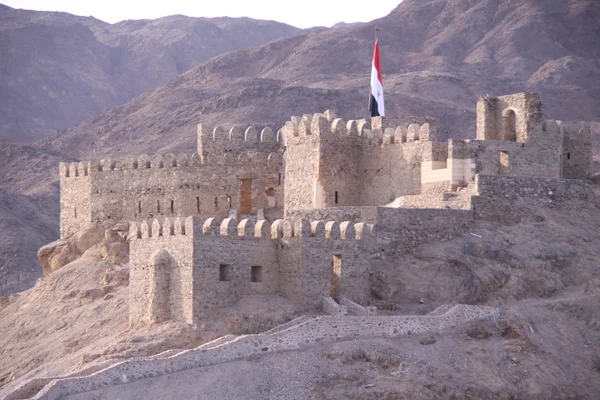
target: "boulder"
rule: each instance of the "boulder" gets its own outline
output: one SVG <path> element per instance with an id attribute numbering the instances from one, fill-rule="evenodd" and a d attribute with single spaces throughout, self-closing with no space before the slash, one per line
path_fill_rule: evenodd
<path id="1" fill-rule="evenodd" d="M 91 224 L 85 228 L 77 232 L 70 237 L 58 240 L 41 247 L 38 251 L 38 258 L 43 270 L 45 276 L 61 268 L 67 264 L 79 258 L 95 258 L 99 260 L 105 260 L 118 265 L 129 262 L 129 247 L 127 241 L 129 226 L 129 222 L 117 222 L 106 228 L 99 224 Z"/>

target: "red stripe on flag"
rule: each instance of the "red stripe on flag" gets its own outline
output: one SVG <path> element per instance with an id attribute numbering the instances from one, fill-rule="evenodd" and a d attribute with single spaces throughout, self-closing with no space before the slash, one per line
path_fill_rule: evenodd
<path id="1" fill-rule="evenodd" d="M 378 39 L 375 44 L 373 59 L 373 63 L 377 71 L 378 79 L 382 84 L 382 76 L 380 64 L 379 48 Z"/>

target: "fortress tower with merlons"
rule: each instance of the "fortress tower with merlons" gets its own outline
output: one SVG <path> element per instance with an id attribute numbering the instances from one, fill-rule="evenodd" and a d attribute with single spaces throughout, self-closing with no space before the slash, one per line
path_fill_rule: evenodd
<path id="1" fill-rule="evenodd" d="M 60 165 L 61 203 L 61 237 L 67 237 L 95 222 L 107 227 L 122 221 L 130 221 L 130 320 L 134 325 L 172 320 L 196 323 L 214 308 L 229 306 L 248 294 L 281 294 L 306 309 L 324 306 L 330 310 L 332 302 L 356 309 L 371 305 L 369 276 L 373 271 L 395 262 L 394 256 L 434 240 L 449 240 L 464 233 L 474 219 L 510 221 L 512 207 L 519 202 L 543 206 L 588 201 L 592 194 L 588 177 L 591 158 L 590 128 L 582 128 L 576 138 L 570 136 L 560 121 L 543 120 L 543 104 L 535 93 L 520 93 L 506 96 L 481 98 L 477 104 L 476 139 L 440 141 L 433 117 L 386 118 L 382 117 L 345 121 L 331 112 L 293 117 L 278 131 L 235 126 L 228 131 L 199 124 L 197 153 L 129 157 Z"/>

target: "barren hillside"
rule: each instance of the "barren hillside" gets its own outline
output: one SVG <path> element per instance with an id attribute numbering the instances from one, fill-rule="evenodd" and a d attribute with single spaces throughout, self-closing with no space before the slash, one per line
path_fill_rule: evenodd
<path id="1" fill-rule="evenodd" d="M 38 140 L 58 130 L 66 129 L 86 119 L 100 114 L 150 89 L 214 56 L 230 51 L 250 47 L 299 32 L 297 28 L 272 21 L 253 20 L 248 18 L 192 18 L 178 15 L 152 20 L 128 20 L 111 25 L 91 17 L 79 17 L 65 13 L 19 10 L 0 5 L 0 139 L 27 142 Z"/>

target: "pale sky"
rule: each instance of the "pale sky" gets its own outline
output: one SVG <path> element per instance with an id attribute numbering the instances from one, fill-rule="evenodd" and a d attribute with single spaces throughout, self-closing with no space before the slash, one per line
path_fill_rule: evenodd
<path id="1" fill-rule="evenodd" d="M 256 19 L 274 20 L 302 28 L 314 26 L 330 26 L 338 22 L 365 22 L 385 16 L 401 2 L 401 0 L 377 0 L 373 1 L 363 0 L 246 0 L 134 0 L 0 0 L 4 4 L 14 8 L 50 11 L 62 11 L 81 16 L 93 16 L 98 19 L 112 23 L 127 19 L 153 19 L 170 15 L 179 14 L 196 17 L 215 17 L 219 16 L 240 17 L 244 16 Z"/>

